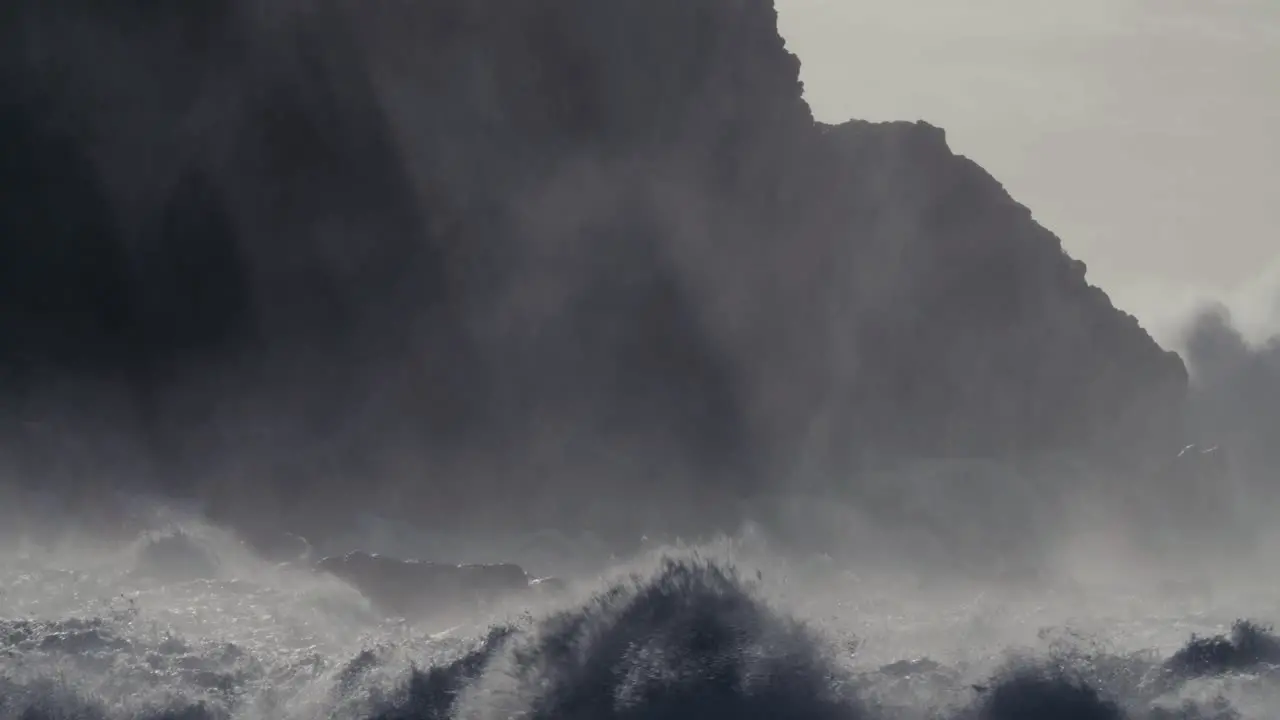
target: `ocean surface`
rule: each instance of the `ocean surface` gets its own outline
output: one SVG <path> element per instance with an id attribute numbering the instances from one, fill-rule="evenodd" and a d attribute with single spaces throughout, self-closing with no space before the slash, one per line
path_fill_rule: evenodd
<path id="1" fill-rule="evenodd" d="M 526 718 L 551 720 L 773 718 L 1163 718 L 1273 718 L 1280 714 L 1280 644 L 1267 627 L 1280 612 L 1280 591 L 1265 577 L 1247 587 L 1048 584 L 1016 588 L 855 570 L 824 556 L 783 561 L 758 544 L 728 540 L 703 547 L 654 548 L 641 557 L 576 573 L 570 593 L 554 599 L 509 601 L 486 609 L 458 608 L 415 622 L 381 617 L 358 592 L 332 578 L 258 559 L 228 535 L 207 528 L 191 531 L 214 564 L 195 579 L 149 572 L 142 540 L 113 547 L 75 543 L 52 550 L 27 546 L 9 550 L 0 561 L 0 717 L 28 720 L 134 718 L 386 718 Z"/>

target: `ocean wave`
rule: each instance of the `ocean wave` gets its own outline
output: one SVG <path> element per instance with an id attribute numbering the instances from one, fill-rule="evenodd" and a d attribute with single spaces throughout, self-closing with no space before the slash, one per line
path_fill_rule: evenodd
<path id="1" fill-rule="evenodd" d="M 739 571 L 733 559 L 683 551 L 617 577 L 586 597 L 550 610 L 518 606 L 445 629 L 383 619 L 349 589 L 320 577 L 244 573 L 230 552 L 220 556 L 221 578 L 139 577 L 136 549 L 114 565 L 106 557 L 72 567 L 29 561 L 5 566 L 0 620 L 0 718 L 67 718 L 365 718 L 381 720 L 525 718 L 532 720 L 747 718 L 1006 720 L 1029 718 L 1184 720 L 1270 717 L 1277 700 L 1280 640 L 1261 622 L 1240 621 L 1216 634 L 1208 614 L 1161 618 L 1173 631 L 1105 623 L 1087 632 L 1068 619 L 1026 615 L 1027 609 L 979 599 L 961 634 L 947 614 L 924 615 L 905 595 L 896 607 L 883 585 L 871 591 L 854 575 L 824 589 L 798 574 Z M 1011 626 L 1047 623 L 1022 642 L 979 627 L 1002 618 Z M 916 641 L 931 630 L 947 640 L 926 648 Z M 808 596 L 808 605 L 787 599 L 799 591 Z M 1173 632 L 1183 641 L 1165 649 Z"/>

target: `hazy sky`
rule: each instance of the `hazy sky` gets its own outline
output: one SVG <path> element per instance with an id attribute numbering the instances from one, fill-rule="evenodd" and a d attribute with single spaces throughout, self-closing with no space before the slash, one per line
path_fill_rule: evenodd
<path id="1" fill-rule="evenodd" d="M 1090 268 L 1089 278 L 1163 336 L 1197 297 L 1228 297 L 1249 322 L 1280 319 L 1276 290 L 1280 288 L 1280 0 L 777 0 L 783 33 L 803 63 L 807 97 L 819 119 L 923 119 L 946 128 L 952 148 L 985 166 Z"/>

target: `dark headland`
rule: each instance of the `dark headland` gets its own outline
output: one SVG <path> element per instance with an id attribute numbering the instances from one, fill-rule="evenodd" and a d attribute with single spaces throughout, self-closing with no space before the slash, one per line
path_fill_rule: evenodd
<path id="1" fill-rule="evenodd" d="M 312 533 L 359 507 L 439 526 L 571 526 L 637 534 L 658 517 L 678 531 L 731 527 L 741 500 L 816 478 L 850 478 L 906 458 L 983 458 L 1033 470 L 1063 458 L 1140 476 L 1185 445 L 1186 368 L 1086 278 L 1086 269 L 977 163 L 950 150 L 943 130 L 923 122 L 819 124 L 803 100 L 799 60 L 785 49 L 770 0 L 378 0 L 189 0 L 180 3 L 10 2 L 0 32 L 0 462 L 30 485 L 56 489 L 90 515 L 107 488 L 201 498 L 224 517 Z"/>

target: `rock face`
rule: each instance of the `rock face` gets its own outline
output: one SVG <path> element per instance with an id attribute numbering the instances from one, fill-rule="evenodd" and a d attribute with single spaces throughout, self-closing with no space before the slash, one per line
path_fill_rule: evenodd
<path id="1" fill-rule="evenodd" d="M 875 451 L 934 457 L 1031 457 L 1066 452 L 1120 461 L 1171 450 L 1170 439 L 1176 437 L 1187 374 L 1178 356 L 1159 347 L 1131 316 L 1114 308 L 1103 291 L 1086 283 L 1084 264 L 1067 256 L 1058 238 L 1035 222 L 1029 210 L 1013 200 L 998 182 L 971 160 L 951 153 L 942 130 L 924 123 L 868 123 L 856 121 L 822 130 L 824 154 L 830 157 L 808 197 L 812 215 L 833 207 L 838 218 L 835 246 L 843 248 L 845 266 L 858 281 L 846 284 L 846 342 L 859 370 L 850 380 L 849 422 L 841 432 Z"/>
<path id="2" fill-rule="evenodd" d="M 135 471 L 144 458 L 167 491 L 204 495 L 223 517 L 268 517 L 315 538 L 356 504 L 399 509 L 427 524 L 581 525 L 633 536 L 662 522 L 675 531 L 732 524 L 737 501 L 783 480 L 840 476 L 897 457 L 965 456 L 1026 461 L 1061 452 L 1125 466 L 1180 445 L 1179 410 L 1186 384 L 1184 367 L 1085 279 L 1085 268 L 975 163 L 950 152 L 941 130 L 922 123 L 816 124 L 802 98 L 798 60 L 785 50 L 769 0 L 556 0 L 354 4 L 353 0 L 183 3 L 116 7 L 87 2 L 21 4 L 0 33 L 4 57 L 0 127 L 19 150 L 0 162 L 0 334 L 19 340 L 0 349 L 11 445 L 24 448 L 24 417 L 57 418 L 83 439 L 130 427 L 136 454 L 111 461 Z"/>
<path id="3" fill-rule="evenodd" d="M 328 573 L 350 584 L 381 610 L 398 615 L 413 616 L 450 609 L 470 608 L 479 603 L 533 590 L 532 580 L 521 567 L 513 564 L 461 565 L 397 559 L 359 551 L 344 555 L 323 558 L 316 565 L 317 570 Z"/>

